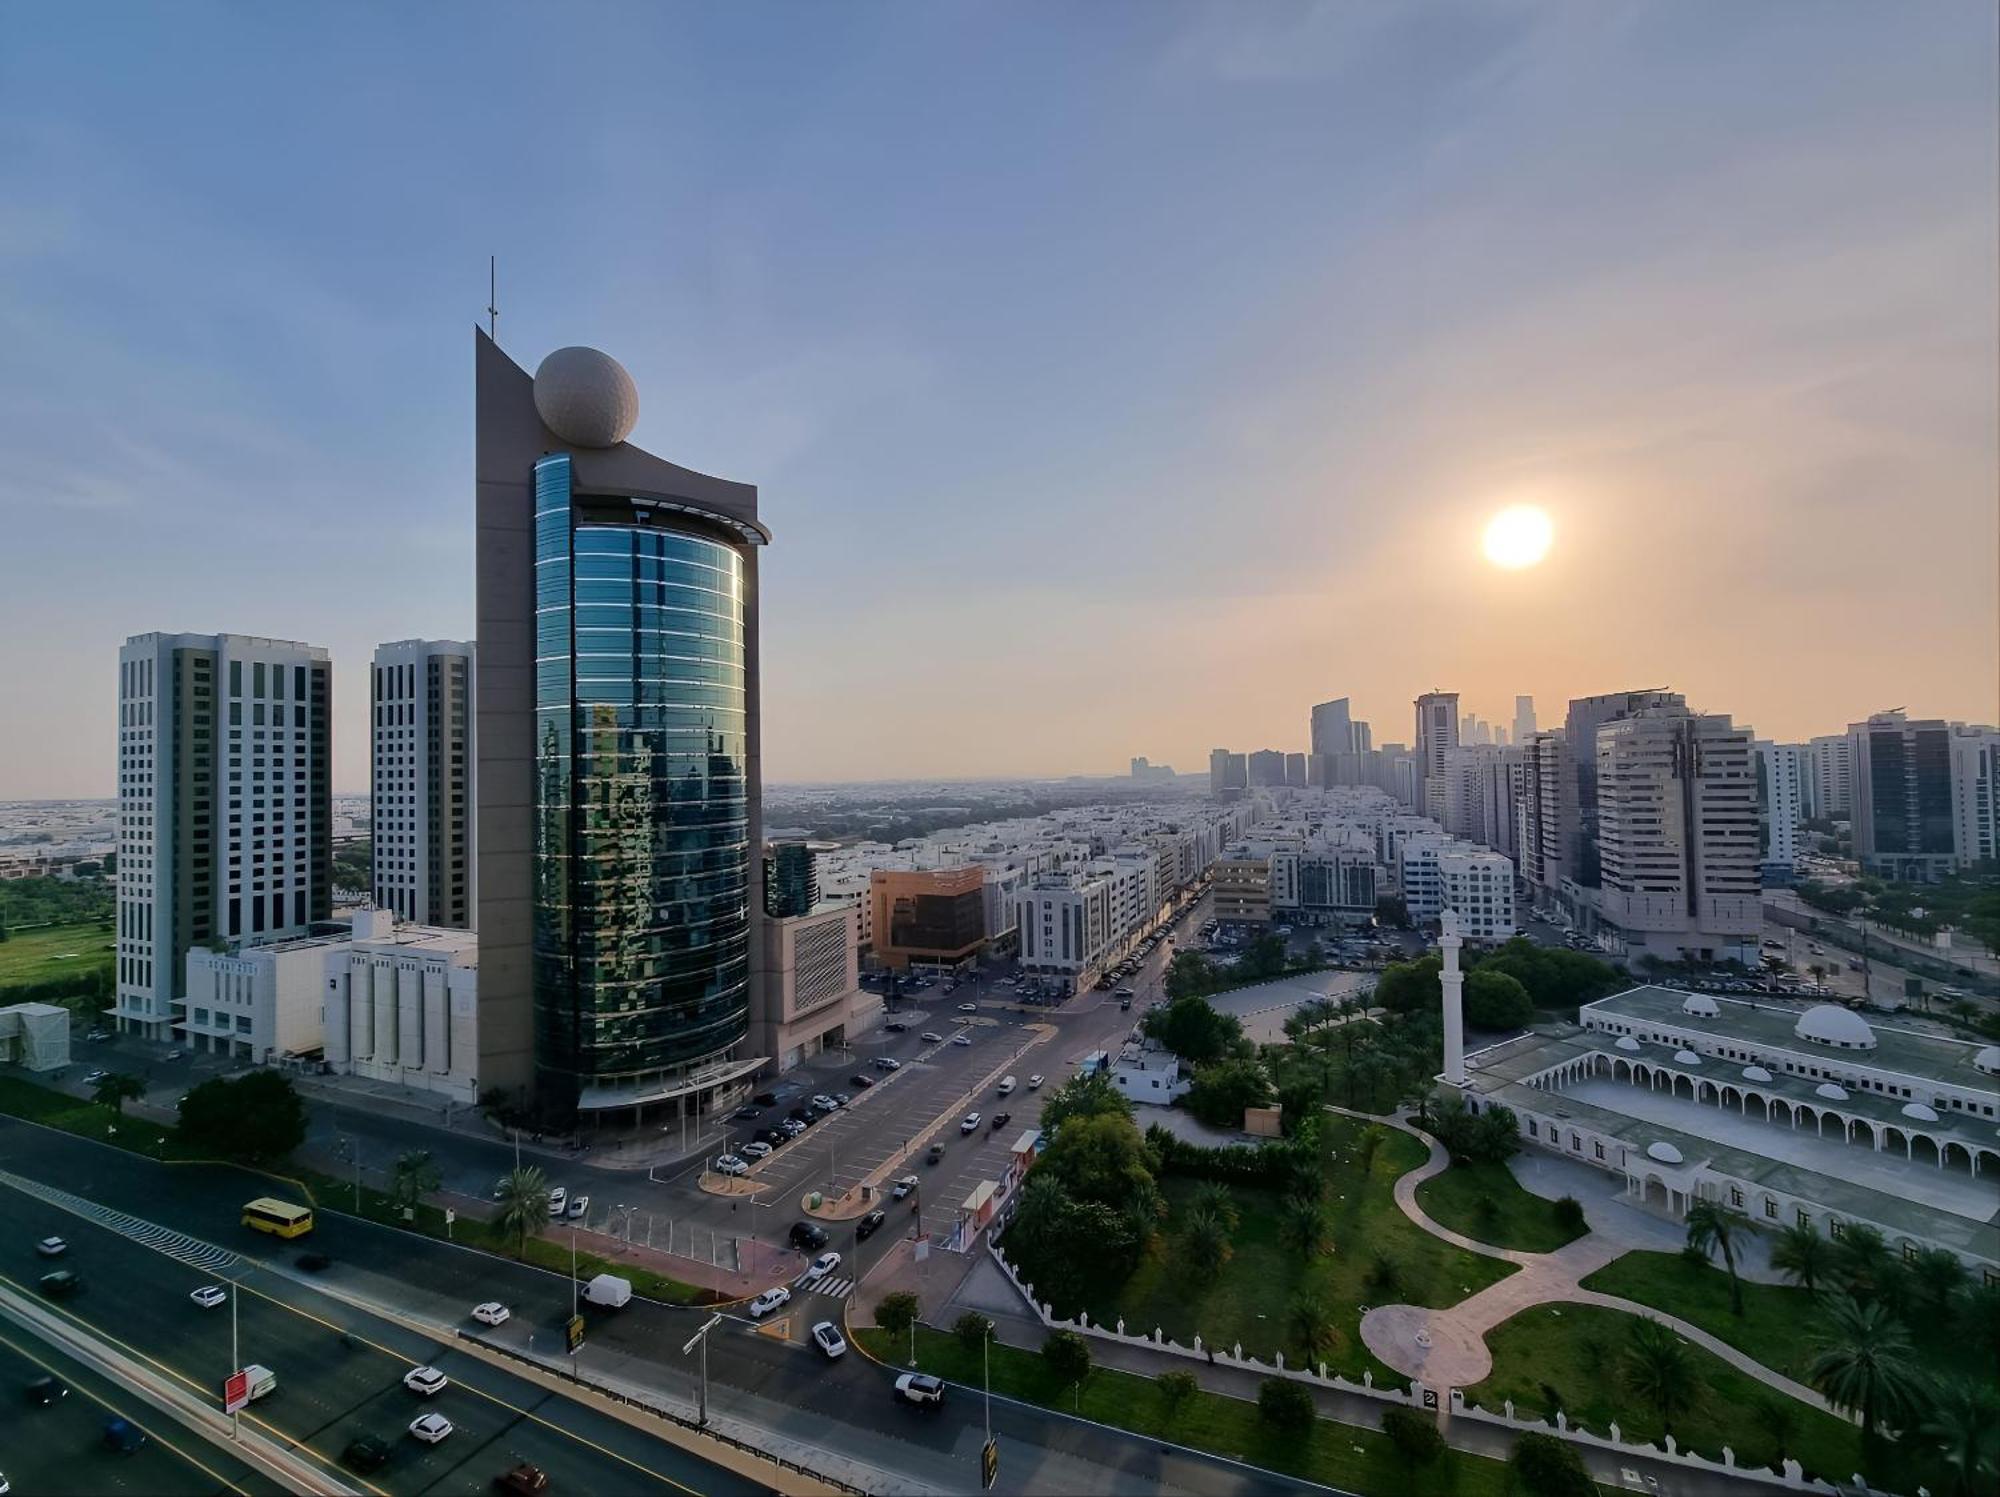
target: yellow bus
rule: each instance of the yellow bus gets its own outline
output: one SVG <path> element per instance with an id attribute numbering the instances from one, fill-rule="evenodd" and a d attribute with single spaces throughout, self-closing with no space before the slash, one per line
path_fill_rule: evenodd
<path id="1" fill-rule="evenodd" d="M 311 1209 L 272 1198 L 258 1198 L 245 1205 L 241 1219 L 242 1226 L 288 1239 L 310 1232 L 313 1226 L 313 1215 Z"/>

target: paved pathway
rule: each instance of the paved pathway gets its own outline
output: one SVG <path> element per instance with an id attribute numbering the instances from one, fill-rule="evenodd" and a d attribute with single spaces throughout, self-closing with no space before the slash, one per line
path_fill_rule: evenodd
<path id="1" fill-rule="evenodd" d="M 1393 1192 L 1400 1210 L 1420 1228 L 1465 1250 L 1519 1264 L 1522 1269 L 1446 1310 L 1399 1305 L 1372 1308 L 1360 1323 L 1363 1341 L 1378 1358 L 1407 1375 L 1452 1388 L 1479 1382 L 1491 1372 L 1491 1357 L 1484 1344 L 1484 1334 L 1527 1308 L 1549 1303 L 1590 1305 L 1658 1319 L 1685 1339 L 1718 1356 L 1754 1379 L 1809 1405 L 1845 1418 L 1817 1392 L 1778 1373 L 1699 1327 L 1636 1301 L 1583 1289 L 1579 1281 L 1636 1247 L 1658 1247 L 1655 1241 L 1634 1242 L 1614 1224 L 1594 1225 L 1584 1236 L 1551 1253 L 1532 1253 L 1493 1246 L 1458 1233 L 1429 1217 L 1417 1201 L 1417 1187 L 1450 1167 L 1449 1155 L 1439 1142 L 1398 1116 L 1386 1120 L 1332 1106 L 1331 1110 L 1399 1129 L 1424 1142 L 1430 1152 L 1426 1163 L 1398 1178 Z"/>

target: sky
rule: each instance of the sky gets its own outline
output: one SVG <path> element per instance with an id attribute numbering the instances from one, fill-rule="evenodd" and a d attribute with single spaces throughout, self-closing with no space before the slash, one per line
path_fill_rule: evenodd
<path id="1" fill-rule="evenodd" d="M 1999 46 L 1991 1 L 1671 0 L 1655 4 L 970 3 L 218 6 L 12 6 L 0 86 L 0 799 L 113 793 L 117 645 L 144 630 L 257 633 L 326 645 L 335 659 L 336 789 L 366 788 L 367 661 L 379 641 L 472 632 L 472 336 L 498 255 L 501 345 L 528 368 L 561 344 L 597 345 L 625 363 L 641 393 L 635 443 L 682 465 L 757 484 L 774 541 L 763 561 L 765 777 L 780 780 L 1122 772 L 1131 754 L 1198 771 L 1211 747 L 1303 749 L 1310 703 L 1345 694 L 1381 742 L 1409 739 L 1412 697 L 1436 686 L 1502 723 L 1522 691 L 1555 723 L 1568 696 L 1663 684 L 1782 741 L 1834 730 L 1885 706 L 1975 722 L 2000 720 Z M 1479 556 L 1486 517 L 1514 501 L 1544 506 L 1556 538 L 1542 566 L 1502 572 Z"/>

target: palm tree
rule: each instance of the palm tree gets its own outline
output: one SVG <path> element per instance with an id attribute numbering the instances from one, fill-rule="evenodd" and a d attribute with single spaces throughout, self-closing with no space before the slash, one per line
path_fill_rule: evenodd
<path id="1" fill-rule="evenodd" d="M 1771 1465 L 1776 1466 L 1791 1454 L 1791 1444 L 1796 1435 L 1799 1421 L 1799 1405 L 1791 1398 L 1779 1396 L 1764 1396 L 1757 1401 L 1752 1410 L 1756 1422 L 1773 1442 L 1774 1453 Z"/>
<path id="2" fill-rule="evenodd" d="M 1831 1243 L 1808 1225 L 1795 1223 L 1781 1231 L 1771 1249 L 1771 1264 L 1794 1283 L 1810 1292 L 1816 1291 L 1822 1281 L 1830 1276 L 1833 1267 Z"/>
<path id="3" fill-rule="evenodd" d="M 1197 1207 L 1185 1219 L 1181 1234 L 1181 1257 L 1186 1271 L 1194 1280 L 1205 1280 L 1218 1273 L 1231 1255 L 1228 1229 L 1223 1220 L 1212 1211 Z"/>
<path id="4" fill-rule="evenodd" d="M 1306 1257 L 1314 1256 L 1326 1250 L 1328 1237 L 1326 1213 L 1322 1202 L 1317 1195 L 1297 1195 L 1287 1199 L 1281 1224 L 1284 1240 Z"/>
<path id="5" fill-rule="evenodd" d="M 1832 1299 L 1827 1308 L 1828 1333 L 1820 1339 L 1807 1371 L 1808 1381 L 1836 1406 L 1861 1415 L 1864 1437 L 1872 1436 L 1878 1420 L 1900 1421 L 1915 1406 L 1921 1389 L 1920 1373 L 1911 1358 L 1912 1346 L 1908 1333 L 1883 1306 L 1843 1295 Z"/>
<path id="6" fill-rule="evenodd" d="M 1696 1199 L 1686 1212 L 1686 1245 L 1707 1259 L 1713 1249 L 1719 1248 L 1729 1276 L 1732 1312 L 1739 1318 L 1744 1314 L 1741 1289 L 1736 1266 L 1736 1246 L 1742 1235 L 1748 1235 L 1749 1223 L 1743 1214 L 1706 1199 Z"/>
<path id="7" fill-rule="evenodd" d="M 122 1116 L 123 1105 L 129 1100 L 138 1100 L 145 1095 L 145 1085 L 138 1077 L 125 1073 L 109 1073 L 99 1078 L 92 1086 L 93 1100 Z"/>
<path id="8" fill-rule="evenodd" d="M 1200 1185 L 1193 1195 L 1190 1212 L 1206 1211 L 1214 1215 L 1232 1233 L 1240 1223 L 1240 1210 L 1235 1197 L 1228 1187 L 1218 1182 L 1210 1181 Z"/>
<path id="9" fill-rule="evenodd" d="M 407 1209 L 415 1207 L 423 1195 L 440 1188 L 441 1174 L 429 1150 L 409 1150 L 397 1156 L 392 1169 L 390 1196 L 394 1203 Z"/>
<path id="10" fill-rule="evenodd" d="M 1994 1488 L 1988 1478 L 2000 1468 L 1995 1452 L 1996 1434 L 2000 1434 L 2000 1407 L 1990 1386 L 1967 1378 L 1957 1378 L 1935 1387 L 1930 1417 L 1921 1424 L 1920 1432 L 1937 1447 L 1941 1459 L 1953 1472 L 1952 1491 L 1960 1497 L 1969 1497 L 1976 1491 L 1990 1492 Z"/>
<path id="11" fill-rule="evenodd" d="M 517 1255 L 524 1255 L 527 1237 L 541 1228 L 548 1218 L 549 1191 L 543 1171 L 534 1165 L 515 1169 L 502 1177 L 497 1197 L 498 1209 L 495 1221 L 502 1231 L 517 1238 Z"/>
<path id="12" fill-rule="evenodd" d="M 1921 1250 L 1906 1264 L 1915 1297 L 1928 1315 L 1940 1321 L 1945 1317 L 1967 1283 L 1969 1276 L 1961 1260 L 1946 1248 L 1929 1247 Z"/>
<path id="13" fill-rule="evenodd" d="M 1671 1434 L 1674 1417 L 1688 1410 L 1696 1400 L 1700 1386 L 1685 1343 L 1663 1323 L 1649 1316 L 1637 1319 L 1632 1326 L 1622 1365 L 1623 1380 L 1630 1391 L 1655 1409 L 1661 1418 L 1663 1430 Z"/>
<path id="14" fill-rule="evenodd" d="M 1858 1294 L 1865 1299 L 1880 1290 L 1895 1265 L 1896 1259 L 1878 1229 L 1862 1224 L 1846 1225 L 1833 1250 L 1834 1264 L 1850 1295 Z"/>
<path id="15" fill-rule="evenodd" d="M 1332 1315 L 1325 1300 L 1317 1291 L 1307 1290 L 1294 1297 L 1290 1311 L 1290 1324 L 1293 1335 L 1305 1353 L 1308 1365 L 1318 1363 L 1332 1347 L 1335 1331 Z"/>

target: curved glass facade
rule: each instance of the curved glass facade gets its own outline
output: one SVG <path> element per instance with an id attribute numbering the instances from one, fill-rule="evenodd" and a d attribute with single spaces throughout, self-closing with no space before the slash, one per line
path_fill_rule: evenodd
<path id="1" fill-rule="evenodd" d="M 537 1066 L 542 1094 L 589 1108 L 643 1103 L 700 1064 L 723 1056 L 746 1037 L 752 856 L 746 767 L 745 562 L 736 547 L 639 504 L 572 494 L 571 459 L 558 453 L 536 464 L 536 822 L 533 962 Z"/>

